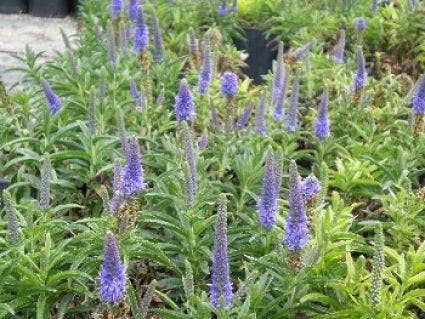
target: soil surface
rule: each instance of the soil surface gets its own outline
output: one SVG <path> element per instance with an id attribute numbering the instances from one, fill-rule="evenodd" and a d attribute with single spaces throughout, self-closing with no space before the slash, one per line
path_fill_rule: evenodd
<path id="1" fill-rule="evenodd" d="M 64 45 L 60 31 L 61 27 L 72 40 L 72 36 L 76 31 L 76 22 L 72 17 L 62 18 L 40 18 L 25 14 L 0 14 L 0 79 L 5 83 L 7 88 L 19 80 L 20 76 L 19 72 L 4 72 L 9 68 L 22 66 L 21 62 L 9 55 L 12 53 L 24 54 L 27 43 L 35 52 L 44 51 L 42 59 L 44 61 L 51 59 L 55 56 L 55 52 L 64 50 Z"/>

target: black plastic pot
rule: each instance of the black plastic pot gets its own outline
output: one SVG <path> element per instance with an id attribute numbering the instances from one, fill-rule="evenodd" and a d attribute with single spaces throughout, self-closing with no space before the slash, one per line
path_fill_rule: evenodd
<path id="1" fill-rule="evenodd" d="M 268 42 L 262 30 L 251 28 L 244 28 L 246 36 L 246 42 L 239 41 L 235 41 L 235 44 L 238 50 L 245 50 L 249 55 L 246 61 L 248 67 L 244 70 L 245 74 L 252 78 L 254 84 L 260 84 L 264 82 L 261 75 L 265 75 L 272 67 L 273 60 L 276 58 L 277 52 L 270 47 Z"/>
<path id="2" fill-rule="evenodd" d="M 71 6 L 70 10 L 72 13 L 77 14 L 78 12 L 79 7 L 77 6 L 79 6 L 79 2 L 81 1 L 77 0 L 71 0 Z"/>
<path id="3" fill-rule="evenodd" d="M 27 0 L 0 0 L 0 13 L 24 13 L 28 11 L 28 7 Z"/>
<path id="4" fill-rule="evenodd" d="M 41 17 L 62 17 L 66 16 L 69 12 L 69 0 L 29 0 L 29 13 L 34 16 Z"/>

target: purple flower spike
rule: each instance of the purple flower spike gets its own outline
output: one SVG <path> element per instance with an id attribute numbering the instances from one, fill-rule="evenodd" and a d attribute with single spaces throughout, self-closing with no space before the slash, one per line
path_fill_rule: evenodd
<path id="1" fill-rule="evenodd" d="M 238 77 L 235 73 L 228 71 L 224 73 L 223 74 L 221 78 L 221 93 L 227 98 L 231 98 L 235 97 L 238 93 Z"/>
<path id="2" fill-rule="evenodd" d="M 346 39 L 345 31 L 344 29 L 340 29 L 339 32 L 339 37 L 338 42 L 335 48 L 334 53 L 334 61 L 339 64 L 344 62 L 344 58 Z"/>
<path id="3" fill-rule="evenodd" d="M 305 247 L 308 241 L 308 220 L 306 215 L 301 187 L 300 179 L 295 161 L 291 161 L 289 168 L 289 209 L 284 238 L 284 243 L 287 247 L 289 251 L 294 252 L 298 251 Z"/>
<path id="4" fill-rule="evenodd" d="M 218 15 L 223 17 L 228 15 L 227 1 L 225 0 L 223 0 L 219 7 L 218 13 L 220 14 Z"/>
<path id="5" fill-rule="evenodd" d="M 103 251 L 103 263 L 101 268 L 100 283 L 100 298 L 105 302 L 109 304 L 118 304 L 123 298 L 126 291 L 126 271 L 121 261 L 119 254 L 119 249 L 115 237 L 112 233 L 108 233 L 105 240 Z"/>
<path id="6" fill-rule="evenodd" d="M 291 94 L 291 98 L 290 105 L 289 105 L 287 118 L 285 122 L 285 128 L 288 132 L 293 133 L 297 130 L 298 124 L 298 113 L 299 95 L 300 73 L 298 70 L 295 76 L 295 77 Z"/>
<path id="7" fill-rule="evenodd" d="M 364 17 L 359 17 L 358 19 L 357 17 L 355 24 L 355 28 L 357 32 L 363 32 L 365 29 L 366 25 L 366 21 Z"/>
<path id="8" fill-rule="evenodd" d="M 209 142 L 208 137 L 208 136 L 205 132 L 200 138 L 198 143 L 198 147 L 201 151 L 206 149 L 208 145 Z"/>
<path id="9" fill-rule="evenodd" d="M 49 107 L 50 111 L 54 114 L 56 114 L 61 108 L 62 107 L 62 103 L 60 99 L 56 93 L 55 95 L 55 93 L 49 84 L 46 80 L 41 80 L 41 83 L 44 91 L 45 97 Z"/>
<path id="10" fill-rule="evenodd" d="M 425 74 L 422 74 L 417 83 L 415 87 L 412 100 L 413 104 L 412 111 L 414 116 L 421 116 L 425 115 Z"/>
<path id="11" fill-rule="evenodd" d="M 263 178 L 262 192 L 258 203 L 259 215 L 261 224 L 266 230 L 271 231 L 273 227 L 276 223 L 276 217 L 278 209 L 278 203 L 277 182 L 275 166 L 274 161 L 274 156 L 271 150 L 267 154 L 265 168 Z"/>
<path id="12" fill-rule="evenodd" d="M 253 110 L 253 106 L 252 105 L 248 105 L 244 110 L 242 114 L 238 119 L 236 123 L 236 128 L 239 130 L 243 129 L 246 125 L 247 126 L 251 116 Z"/>
<path id="13" fill-rule="evenodd" d="M 139 143 L 136 137 L 132 137 L 128 143 L 126 150 L 126 163 L 123 170 L 122 175 L 122 187 L 123 193 L 125 197 L 129 197 L 134 196 L 141 192 L 146 186 L 144 182 L 144 173 L 142 165 L 141 158 Z"/>
<path id="14" fill-rule="evenodd" d="M 149 30 L 144 18 L 144 13 L 141 7 L 139 9 L 136 21 L 136 25 L 134 29 L 134 47 L 136 52 L 140 54 L 146 50 L 149 44 Z"/>
<path id="15" fill-rule="evenodd" d="M 201 95 L 205 95 L 208 90 L 211 84 L 212 80 L 212 72 L 211 49 L 210 42 L 208 39 L 204 45 L 204 49 L 203 62 L 199 76 L 198 86 L 198 90 L 200 94 Z"/>
<path id="16" fill-rule="evenodd" d="M 191 91 L 188 83 L 186 79 L 182 79 L 180 82 L 180 87 L 175 99 L 175 107 L 174 105 L 177 120 L 178 122 L 187 121 L 193 121 L 195 118 L 195 105 Z"/>
<path id="17" fill-rule="evenodd" d="M 210 291 L 210 302 L 215 308 L 219 309 L 223 306 L 221 300 L 223 300 L 225 309 L 230 309 L 233 304 L 233 299 L 232 284 L 230 280 L 227 241 L 227 207 L 226 198 L 223 193 L 220 197 L 217 218 L 213 251 L 213 258 L 211 272 L 211 279 L 212 279 Z"/>
<path id="18" fill-rule="evenodd" d="M 275 103 L 274 109 L 272 117 L 275 121 L 282 121 L 284 117 L 284 103 L 285 105 L 287 87 L 289 76 L 289 71 L 288 69 L 284 69 L 284 76 L 282 86 L 280 90 L 279 95 Z"/>
<path id="19" fill-rule="evenodd" d="M 379 5 L 379 4 L 378 0 L 372 0 L 371 9 L 373 13 L 376 13 L 378 9 Z"/>
<path id="20" fill-rule="evenodd" d="M 236 13 L 238 9 L 237 0 L 233 0 L 231 10 L 232 13 Z"/>
<path id="21" fill-rule="evenodd" d="M 283 42 L 280 42 L 279 44 L 276 64 L 276 68 L 274 73 L 273 88 L 272 96 L 273 98 L 273 102 L 274 102 L 278 101 L 283 84 L 285 68 L 283 60 Z"/>
<path id="22" fill-rule="evenodd" d="M 110 10 L 112 18 L 118 18 L 121 13 L 123 10 L 124 5 L 123 4 L 123 0 L 113 0 L 111 1 Z"/>
<path id="23" fill-rule="evenodd" d="M 140 111 L 144 106 L 144 99 L 143 95 L 139 90 L 134 80 L 130 80 L 130 92 L 136 104 L 136 110 Z"/>
<path id="24" fill-rule="evenodd" d="M 320 103 L 318 109 L 318 113 L 315 122 L 315 136 L 321 139 L 324 139 L 330 136 L 329 123 L 328 113 L 329 97 L 329 93 L 327 88 L 323 92 Z"/>
<path id="25" fill-rule="evenodd" d="M 315 41 L 309 41 L 309 42 L 298 48 L 292 53 L 292 55 L 297 61 L 304 57 L 311 48 L 313 46 L 314 42 Z"/>
<path id="26" fill-rule="evenodd" d="M 159 22 L 158 18 L 155 12 L 156 11 L 152 11 L 152 26 L 153 34 L 154 46 L 154 50 L 153 59 L 155 63 L 160 63 L 163 59 L 163 41 Z"/>
<path id="27" fill-rule="evenodd" d="M 140 0 L 130 0 L 129 6 L 128 13 L 130 20 L 134 20 L 133 21 L 137 19 L 140 2 Z"/>
<path id="28" fill-rule="evenodd" d="M 266 135 L 267 133 L 267 127 L 265 119 L 266 105 L 266 103 L 267 95 L 264 91 L 260 99 L 259 105 L 257 111 L 255 125 L 255 130 L 258 134 L 262 135 Z"/>
<path id="29" fill-rule="evenodd" d="M 300 185 L 303 198 L 305 202 L 309 201 L 319 194 L 321 190 L 321 184 L 319 180 L 313 175 L 310 175 L 303 180 Z"/>
<path id="30" fill-rule="evenodd" d="M 365 60 L 362 49 L 361 47 L 358 47 L 357 54 L 357 68 L 356 73 L 354 77 L 354 90 L 356 91 L 360 91 L 364 86 L 366 82 L 367 78 L 367 71 L 365 65 Z"/>

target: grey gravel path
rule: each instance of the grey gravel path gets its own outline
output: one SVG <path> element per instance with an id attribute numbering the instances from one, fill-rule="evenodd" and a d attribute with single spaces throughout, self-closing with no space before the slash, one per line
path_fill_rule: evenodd
<path id="1" fill-rule="evenodd" d="M 69 17 L 63 19 L 53 18 L 39 18 L 24 14 L 8 15 L 4 14 L 0 14 L 0 75 L 1 79 L 8 87 L 20 79 L 20 74 L 16 72 L 9 73 L 4 71 L 8 68 L 12 67 L 21 66 L 20 62 L 14 58 L 10 57 L 10 53 L 24 53 L 27 43 L 35 52 L 46 51 L 43 54 L 44 61 L 54 58 L 55 51 L 61 51 L 65 49 L 60 31 L 61 27 L 69 36 L 76 33 L 76 24 L 75 20 Z"/>

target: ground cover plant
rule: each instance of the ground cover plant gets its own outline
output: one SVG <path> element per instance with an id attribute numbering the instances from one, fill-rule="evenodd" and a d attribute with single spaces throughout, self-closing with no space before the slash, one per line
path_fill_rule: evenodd
<path id="1" fill-rule="evenodd" d="M 41 64 L 40 53 L 28 48 L 25 55 L 15 57 L 23 62 L 23 77 L 15 90 L 0 87 L 0 186 L 2 190 L 2 208 L 0 218 L 0 318 L 201 318 L 425 318 L 425 90 L 424 1 L 272 1 L 157 1 L 84 0 L 80 12 L 78 34 L 70 36 L 63 33 L 66 50 L 53 61 Z M 255 86 L 243 73 L 245 53 L 236 50 L 233 42 L 243 37 L 242 26 L 259 24 L 278 50 L 273 70 L 264 76 L 264 84 Z"/>

